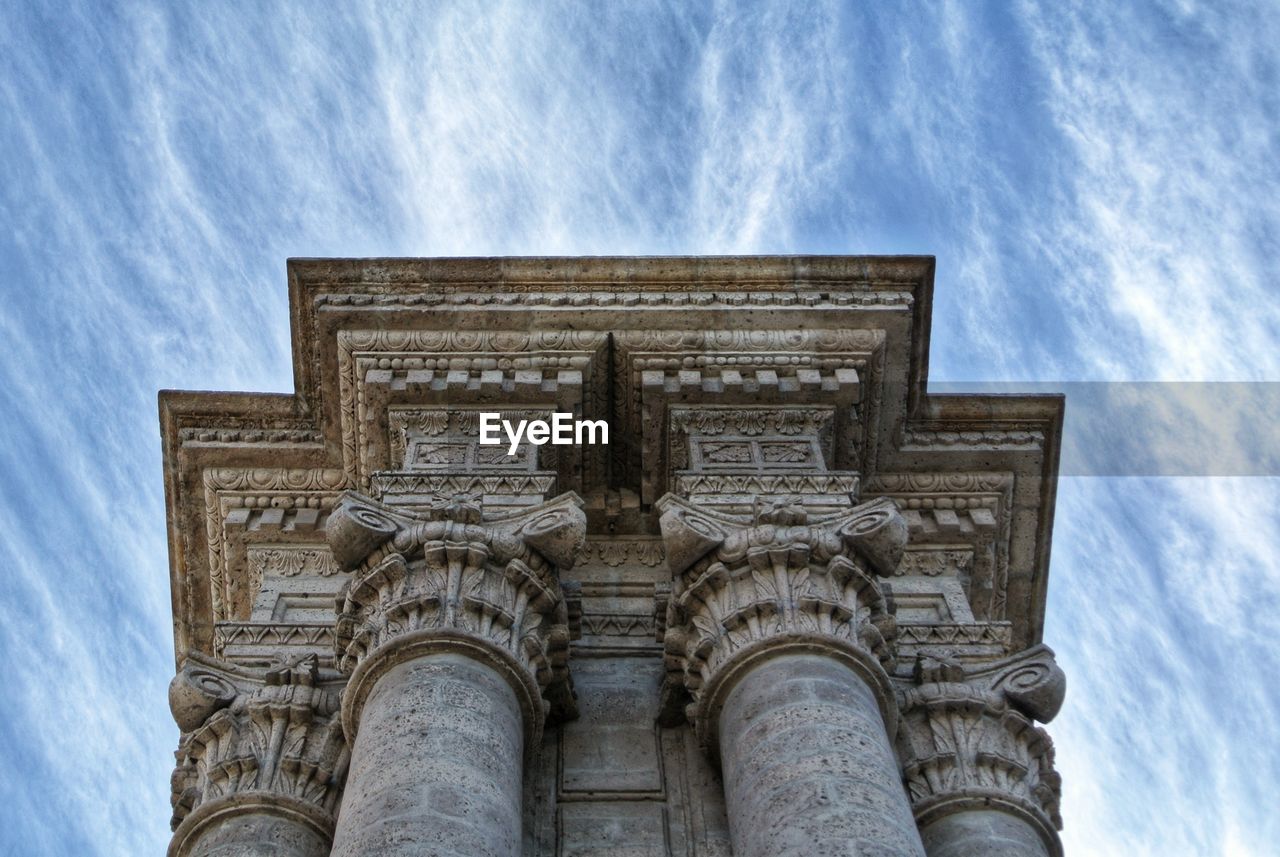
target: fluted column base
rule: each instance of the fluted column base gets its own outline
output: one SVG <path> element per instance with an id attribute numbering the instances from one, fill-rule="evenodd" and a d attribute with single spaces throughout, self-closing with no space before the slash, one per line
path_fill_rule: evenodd
<path id="1" fill-rule="evenodd" d="M 168 857 L 328 857 L 334 824 L 328 814 L 311 804 L 270 793 L 249 792 L 232 795 L 202 804 L 187 816 L 176 830 L 168 851 Z"/>
<path id="2" fill-rule="evenodd" d="M 720 711 L 718 738 L 734 857 L 805 857 L 816 854 L 874 853 L 883 857 L 923 857 L 923 850 L 876 696 L 855 670 L 835 658 L 819 654 L 785 654 L 754 664 L 737 678 Z"/>

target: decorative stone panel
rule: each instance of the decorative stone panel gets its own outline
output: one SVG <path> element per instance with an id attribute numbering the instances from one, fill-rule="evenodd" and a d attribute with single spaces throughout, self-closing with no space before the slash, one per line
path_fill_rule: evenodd
<path id="1" fill-rule="evenodd" d="M 707 435 L 718 416 L 724 419 L 729 432 L 744 438 L 767 431 L 785 435 L 796 425 L 797 406 L 814 406 L 817 419 L 829 419 L 819 432 L 828 452 L 826 468 L 856 470 L 876 441 L 864 435 L 865 419 L 878 415 L 883 337 L 875 330 L 625 330 L 617 338 L 618 355 L 614 364 L 616 386 L 627 395 L 619 401 L 626 457 L 617 463 L 639 477 L 642 500 L 652 504 L 669 486 L 677 462 L 688 461 L 686 433 Z M 874 395 L 863 397 L 864 380 Z M 705 411 L 710 417 L 693 416 L 694 411 Z M 672 413 L 683 405 L 685 414 Z"/>

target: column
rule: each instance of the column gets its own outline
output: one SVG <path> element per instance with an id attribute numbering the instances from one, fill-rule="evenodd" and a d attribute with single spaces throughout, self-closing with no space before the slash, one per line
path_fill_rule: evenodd
<path id="1" fill-rule="evenodd" d="M 927 824 L 921 832 L 928 857 L 1049 857 L 1054 854 L 1061 854 L 1061 846 L 1050 846 L 1036 824 L 1023 817 L 1000 810 L 984 809 L 973 809 L 953 812 Z"/>
<path id="2" fill-rule="evenodd" d="M 332 840 L 334 806 L 345 772 L 347 758 L 337 711 L 337 683 L 323 681 L 314 658 L 264 671 L 245 670 L 195 654 L 188 656 L 170 688 L 171 710 L 183 731 L 173 783 L 174 834 L 168 854 L 177 857 L 326 857 Z"/>
<path id="3" fill-rule="evenodd" d="M 430 854 L 475 857 L 516 857 L 521 849 L 523 763 L 539 743 L 543 723 L 554 703 L 562 708 L 573 704 L 567 669 L 567 611 L 558 581 L 557 570 L 570 567 L 585 538 L 585 519 L 578 496 L 569 494 L 514 515 L 484 521 L 479 505 L 465 498 L 440 502 L 428 513 L 410 514 L 349 493 L 344 497 L 326 525 L 335 559 L 353 573 L 349 587 L 339 596 L 337 630 L 339 666 L 352 674 L 343 700 L 342 723 L 352 748 L 352 763 L 332 850 L 334 857 L 362 857 Z"/>
<path id="4" fill-rule="evenodd" d="M 1065 678 L 1047 647 L 1037 646 L 1007 660 L 969 669 L 953 662 L 922 657 L 916 664 L 913 685 L 901 692 L 902 727 L 898 736 L 898 750 L 903 762 L 907 785 L 928 857 L 1061 857 L 1059 804 L 1060 780 L 1053 768 L 1053 747 L 1048 735 L 1032 721 L 1050 721 L 1060 707 L 1065 693 Z"/>
<path id="5" fill-rule="evenodd" d="M 906 525 L 891 502 L 879 501 L 813 520 L 797 505 L 776 504 L 747 520 L 707 511 L 669 494 L 659 504 L 668 564 L 674 576 L 665 637 L 669 698 L 674 686 L 688 692 L 686 713 L 706 747 L 721 763 L 735 857 L 799 857 L 818 853 L 920 856 L 924 854 L 890 739 L 896 727 L 896 707 L 885 666 L 892 663 L 893 618 L 874 575 L 893 570 L 906 544 Z"/>

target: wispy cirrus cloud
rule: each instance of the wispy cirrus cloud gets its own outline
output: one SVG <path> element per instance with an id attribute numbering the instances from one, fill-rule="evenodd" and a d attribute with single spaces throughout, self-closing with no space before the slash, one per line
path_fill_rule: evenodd
<path id="1" fill-rule="evenodd" d="M 155 398 L 158 387 L 290 389 L 283 261 L 289 255 L 419 255 L 532 253 L 925 252 L 939 255 L 932 365 L 935 377 L 956 380 L 1277 380 L 1274 259 L 1280 219 L 1274 46 L 1280 17 L 1264 5 L 867 6 L 540 4 L 308 7 L 134 5 L 126 9 L 12 4 L 0 12 L 0 273 L 0 336 L 0 471 L 0 556 L 8 585 L 0 604 L 0 647 L 10 668 L 0 708 L 0 847 L 13 853 L 141 853 L 163 849 L 173 730 L 163 700 L 172 661 Z M 1276 480 L 1080 480 L 1062 484 L 1046 633 L 1069 670 L 1073 690 L 1055 733 L 1066 784 L 1066 840 L 1070 853 L 1266 853 L 1277 832 L 1260 799 L 1280 783 L 1274 727 L 1280 704 L 1263 677 L 1276 670 L 1274 605 L 1280 596 Z"/>
<path id="2" fill-rule="evenodd" d="M 1170 3 L 1105 9 L 1082 3 L 1025 8 L 1031 47 L 1049 82 L 1045 107 L 1062 136 L 1074 168 L 1060 177 L 1057 190 L 1063 202 L 1035 235 L 1040 250 L 1056 269 L 1073 274 L 1062 291 L 1079 355 L 1110 377 L 1156 380 L 1274 380 L 1280 371 L 1275 342 L 1280 329 L 1274 268 L 1267 263 L 1280 246 L 1280 189 L 1275 118 L 1280 110 L 1274 44 L 1280 36 L 1280 17 L 1272 10 L 1229 4 Z"/>

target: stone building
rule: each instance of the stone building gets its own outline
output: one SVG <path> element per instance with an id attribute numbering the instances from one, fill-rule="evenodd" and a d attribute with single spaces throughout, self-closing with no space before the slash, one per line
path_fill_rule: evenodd
<path id="1" fill-rule="evenodd" d="M 922 855 L 1059 855 L 1059 783 L 1044 730 L 1063 700 L 1064 678 L 1041 639 L 1062 411 L 1060 397 L 935 396 L 926 393 L 933 259 L 914 257 L 293 260 L 288 265 L 296 394 L 162 393 L 161 404 L 177 669 L 169 697 L 181 734 L 173 780 L 173 856 L 612 855 Z M 483 445 L 478 428 L 487 412 L 515 424 L 563 415 L 607 422 L 609 443 Z"/>

